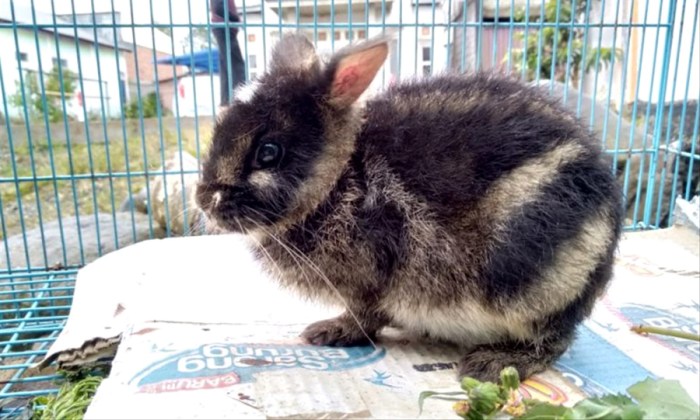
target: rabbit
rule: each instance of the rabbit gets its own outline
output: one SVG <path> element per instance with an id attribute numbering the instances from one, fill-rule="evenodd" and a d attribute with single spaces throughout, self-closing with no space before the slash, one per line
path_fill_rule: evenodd
<path id="1" fill-rule="evenodd" d="M 244 234 L 250 241 L 252 253 L 281 285 L 317 302 L 343 305 L 346 311 L 337 317 L 312 323 L 300 335 L 310 345 L 343 347 L 374 344 L 384 327 L 395 326 L 412 336 L 452 344 L 462 355 L 455 375 L 495 381 L 504 367 L 514 366 L 523 379 L 548 369 L 567 349 L 575 337 L 577 326 L 586 319 L 611 279 L 615 254 L 622 229 L 622 198 L 608 159 L 591 133 L 575 117 L 542 92 L 511 77 L 480 72 L 472 74 L 445 74 L 403 81 L 369 96 L 368 88 L 387 59 L 391 36 L 379 36 L 346 46 L 327 57 L 318 55 L 313 44 L 302 33 L 286 32 L 272 48 L 269 68 L 260 78 L 237 89 L 229 106 L 216 120 L 196 191 L 196 203 L 211 223 L 223 232 Z"/>

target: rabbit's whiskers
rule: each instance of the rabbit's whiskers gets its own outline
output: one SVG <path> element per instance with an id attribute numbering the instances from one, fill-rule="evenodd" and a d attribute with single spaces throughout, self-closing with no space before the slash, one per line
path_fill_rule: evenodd
<path id="1" fill-rule="evenodd" d="M 336 295 L 342 303 L 344 308 L 351 316 L 364 336 L 366 337 L 372 346 L 376 349 L 376 345 L 364 328 L 356 315 L 350 308 L 345 299 L 340 292 L 313 261 L 292 244 L 286 244 L 272 232 L 259 223 L 251 219 L 247 219 L 258 228 L 268 236 L 277 242 L 292 258 L 300 269 L 309 286 L 312 286 L 310 280 L 305 271 L 299 262 L 299 259 L 310 267 L 326 284 Z M 266 255 L 272 260 L 271 256 L 265 251 Z M 264 250 L 263 246 L 259 247 Z"/>

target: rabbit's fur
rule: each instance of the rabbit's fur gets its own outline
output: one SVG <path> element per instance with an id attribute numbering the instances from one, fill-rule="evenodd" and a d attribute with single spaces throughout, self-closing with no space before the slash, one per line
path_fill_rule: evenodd
<path id="1" fill-rule="evenodd" d="M 340 317 L 311 324 L 302 334 L 311 344 L 345 346 L 365 343 L 390 323 L 410 332 L 465 346 L 459 373 L 493 381 L 503 367 L 513 364 L 524 378 L 545 369 L 567 349 L 580 322 L 586 318 L 611 278 L 614 254 L 621 231 L 621 194 L 599 144 L 574 117 L 534 88 L 506 78 L 485 75 L 447 75 L 399 84 L 364 102 L 359 99 L 387 57 L 388 39 L 379 37 L 341 50 L 325 63 L 316 54 L 312 44 L 300 34 L 286 34 L 274 48 L 269 71 L 260 80 L 239 90 L 232 104 L 218 120 L 196 195 L 200 206 L 221 229 L 248 233 L 255 243 L 254 250 L 272 274 L 309 297 L 345 305 L 348 310 Z M 262 144 L 268 142 L 282 146 L 283 155 L 273 167 L 260 169 Z"/>

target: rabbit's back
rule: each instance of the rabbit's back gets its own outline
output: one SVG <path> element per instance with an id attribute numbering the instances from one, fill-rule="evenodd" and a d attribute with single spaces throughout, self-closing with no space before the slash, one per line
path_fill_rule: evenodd
<path id="1" fill-rule="evenodd" d="M 491 334 L 479 321 L 512 335 L 527 335 L 533 320 L 563 311 L 571 311 L 570 322 L 577 322 L 588 314 L 595 298 L 610 279 L 609 271 L 620 228 L 620 198 L 615 181 L 597 143 L 573 117 L 539 92 L 511 80 L 482 75 L 468 77 L 448 76 L 397 86 L 368 103 L 367 121 L 357 142 L 374 187 L 383 191 L 384 200 L 402 206 L 401 221 L 405 251 L 396 255 L 409 255 L 397 269 L 396 278 L 412 280 L 392 283 L 387 309 L 400 323 L 448 337 L 459 336 L 474 338 L 469 330 Z M 438 332 L 440 307 L 445 316 L 443 324 L 453 330 Z M 458 318 L 463 322 L 447 322 Z"/>
<path id="2" fill-rule="evenodd" d="M 470 76 L 444 76 L 396 85 L 385 94 L 368 103 L 367 122 L 358 140 L 359 148 L 365 148 L 368 155 L 382 156 L 400 176 L 408 188 L 423 196 L 433 205 L 441 205 L 444 212 L 461 211 L 462 207 L 482 198 L 492 183 L 532 159 L 541 156 L 563 144 L 574 142 L 585 148 L 593 147 L 587 135 L 568 113 L 563 112 L 554 102 L 535 90 L 515 81 L 484 74 Z"/>

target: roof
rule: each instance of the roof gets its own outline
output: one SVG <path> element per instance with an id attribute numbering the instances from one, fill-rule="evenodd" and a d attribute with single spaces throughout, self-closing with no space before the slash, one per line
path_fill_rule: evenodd
<path id="1" fill-rule="evenodd" d="M 158 64 L 158 62 L 155 66 L 157 80 L 160 83 L 171 81 L 175 78 L 179 78 L 182 76 L 184 76 L 194 72 L 189 68 L 184 66 L 178 65 L 175 66 L 175 70 L 173 72 L 173 66 L 171 63 L 165 64 Z"/>
<path id="2" fill-rule="evenodd" d="M 107 48 L 115 49 L 115 41 L 111 37 L 109 38 L 98 32 L 96 37 L 95 31 L 88 28 L 82 27 L 75 28 L 71 27 L 54 27 L 54 16 L 35 10 L 33 14 L 31 7 L 14 2 L 14 20 L 11 7 L 13 2 L 0 1 L 0 22 L 4 22 L 22 24 L 21 28 L 29 30 L 33 30 L 33 26 L 29 27 L 25 25 L 38 25 L 37 30 L 43 32 L 54 33 L 66 38 L 77 39 L 92 44 L 96 43 Z M 131 47 L 119 38 L 116 43 L 118 49 L 122 50 L 131 51 Z M 71 20 L 64 16 L 55 16 L 56 24 L 70 24 Z M 5 29 L 9 26 L 3 25 Z"/>
<path id="3" fill-rule="evenodd" d="M 122 31 L 122 37 L 125 42 L 149 49 L 168 54 L 172 53 L 171 37 L 159 30 L 148 27 L 133 27 L 133 35 L 131 27 Z"/>

